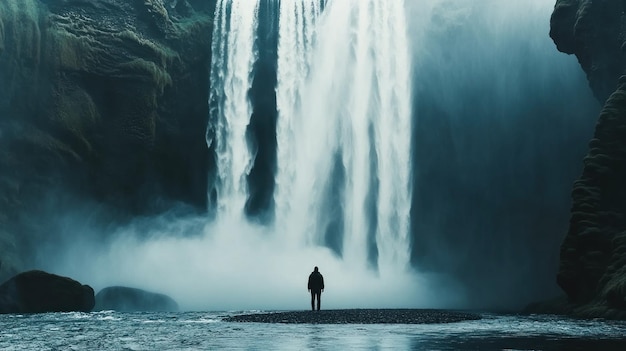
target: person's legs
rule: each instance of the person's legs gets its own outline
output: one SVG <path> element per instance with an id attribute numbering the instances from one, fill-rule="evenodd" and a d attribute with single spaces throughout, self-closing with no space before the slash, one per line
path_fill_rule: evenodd
<path id="1" fill-rule="evenodd" d="M 317 298 L 317 308 L 318 312 L 320 310 L 321 298 L 321 292 L 319 291 L 315 293 L 315 294 Z"/>
<path id="2" fill-rule="evenodd" d="M 315 297 L 316 293 L 313 291 L 311 291 L 311 307 L 313 312 L 315 309 Z"/>

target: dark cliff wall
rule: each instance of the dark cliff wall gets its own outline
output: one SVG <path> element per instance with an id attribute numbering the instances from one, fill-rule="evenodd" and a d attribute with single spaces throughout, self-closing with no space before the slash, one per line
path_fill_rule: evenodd
<path id="1" fill-rule="evenodd" d="M 39 229 L 28 217 L 36 216 L 42 209 L 42 203 L 62 211 L 67 197 L 89 201 L 122 214 L 134 215 L 164 211 L 173 201 L 203 210 L 206 205 L 206 176 L 210 158 L 204 139 L 208 113 L 208 94 L 213 1 L 186 0 L 8 0 L 0 3 L 0 275 L 10 274 L 21 266 L 20 251 L 27 244 L 26 237 L 37 238 Z"/>
<path id="2" fill-rule="evenodd" d="M 560 266 L 557 281 L 575 307 L 575 312 L 580 315 L 626 317 L 626 78 L 622 76 L 626 68 L 624 49 L 626 45 L 626 0 L 558 0 L 551 21 L 551 35 L 559 50 L 569 54 L 575 54 L 587 76 L 595 96 L 602 102 L 607 101 L 600 115 L 594 136 L 589 145 L 589 150 L 585 159 L 582 177 L 575 183 L 572 195 L 572 209 L 569 230 L 561 248 Z"/>

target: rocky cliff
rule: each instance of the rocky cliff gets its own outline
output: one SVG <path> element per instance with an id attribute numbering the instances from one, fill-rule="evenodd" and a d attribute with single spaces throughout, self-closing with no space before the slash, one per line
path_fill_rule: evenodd
<path id="1" fill-rule="evenodd" d="M 558 0 L 551 19 L 551 35 L 559 51 L 576 55 L 589 80 L 590 86 L 597 98 L 605 104 L 598 121 L 594 137 L 590 142 L 581 178 L 573 185 L 570 227 L 561 247 L 560 266 L 557 281 L 566 294 L 575 315 L 626 318 L 626 77 L 622 76 L 625 72 L 626 66 L 624 51 L 626 47 L 626 0 Z"/>
<path id="2" fill-rule="evenodd" d="M 162 211 L 173 202 L 204 209 L 206 205 L 206 179 L 210 157 L 204 138 L 208 114 L 208 95 L 213 1 L 191 0 L 5 0 L 0 3 L 0 276 L 6 276 L 20 269 L 22 250 L 37 229 L 31 217 L 38 214 L 44 201 L 53 207 L 63 206 L 62 198 L 80 198 L 131 215 Z"/>

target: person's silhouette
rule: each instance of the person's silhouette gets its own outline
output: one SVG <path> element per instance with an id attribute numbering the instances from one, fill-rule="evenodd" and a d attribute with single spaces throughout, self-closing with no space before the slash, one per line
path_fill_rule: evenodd
<path id="1" fill-rule="evenodd" d="M 315 301 L 317 298 L 317 310 L 320 311 L 320 304 L 321 294 L 324 290 L 324 280 L 322 275 L 319 271 L 317 265 L 309 276 L 308 283 L 308 289 L 311 294 L 311 306 L 312 310 L 315 310 Z"/>

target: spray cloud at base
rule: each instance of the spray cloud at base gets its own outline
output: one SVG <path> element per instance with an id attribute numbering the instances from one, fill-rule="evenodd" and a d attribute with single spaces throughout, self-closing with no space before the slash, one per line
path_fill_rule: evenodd
<path id="1" fill-rule="evenodd" d="M 166 223 L 159 219 L 154 219 L 118 229 L 109 243 L 73 239 L 49 257 L 40 256 L 50 271 L 72 277 L 99 290 L 108 286 L 118 285 L 135 287 L 166 294 L 175 299 L 183 310 L 308 309 L 309 298 L 306 286 L 308 275 L 317 264 L 325 277 L 326 289 L 322 297 L 322 308 L 355 308 L 432 307 L 459 306 L 463 303 L 455 296 L 442 296 L 437 284 L 438 279 L 427 279 L 407 270 L 381 275 L 361 265 L 355 265 L 337 258 L 329 249 L 302 245 L 284 241 L 270 228 L 248 223 L 240 219 L 224 220 L 209 224 L 202 218 L 179 220 Z M 66 217 L 65 224 L 73 230 L 87 230 L 74 218 Z"/>

